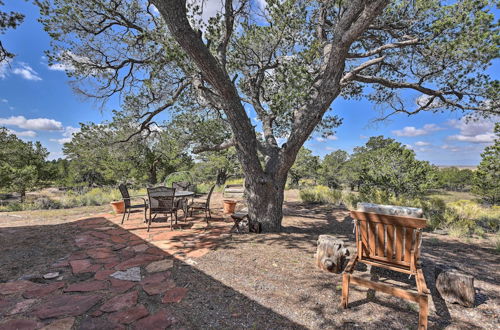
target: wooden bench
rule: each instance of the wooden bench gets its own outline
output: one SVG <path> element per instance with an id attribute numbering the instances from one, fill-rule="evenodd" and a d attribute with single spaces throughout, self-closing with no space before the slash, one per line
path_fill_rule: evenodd
<path id="1" fill-rule="evenodd" d="M 426 329 L 428 316 L 428 299 L 429 293 L 422 270 L 419 266 L 418 261 L 420 255 L 421 231 L 426 225 L 426 219 L 401 216 L 387 215 L 369 212 L 351 211 L 351 216 L 355 221 L 355 231 L 357 252 L 351 259 L 343 273 L 342 296 L 341 307 L 348 308 L 349 283 L 355 284 L 379 291 L 414 302 L 419 304 L 419 329 Z M 417 293 L 416 293 L 351 275 L 358 262 L 416 276 Z"/>

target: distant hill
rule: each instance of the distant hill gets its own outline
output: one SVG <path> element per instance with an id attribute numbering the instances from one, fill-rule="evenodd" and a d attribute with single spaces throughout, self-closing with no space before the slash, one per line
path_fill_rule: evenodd
<path id="1" fill-rule="evenodd" d="M 457 165 L 449 165 L 451 166 L 443 165 L 437 165 L 438 168 L 448 168 L 455 167 L 459 169 L 463 169 L 476 170 L 477 168 L 477 166 L 473 166 Z"/>

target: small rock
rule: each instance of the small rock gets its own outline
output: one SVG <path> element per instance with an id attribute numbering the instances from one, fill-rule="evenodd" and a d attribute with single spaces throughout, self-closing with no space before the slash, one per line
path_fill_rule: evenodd
<path id="1" fill-rule="evenodd" d="M 38 300 L 34 299 L 28 299 L 17 303 L 14 307 L 14 308 L 9 311 L 8 315 L 13 315 L 21 313 L 23 313 L 29 310 L 29 308 Z"/>
<path id="2" fill-rule="evenodd" d="M 193 265 L 191 266 L 198 264 L 196 263 L 199 263 L 194 260 L 190 258 L 187 258 L 185 261 L 186 264 L 191 265 Z"/>
<path id="3" fill-rule="evenodd" d="M 162 282 L 155 282 L 157 283 L 152 282 L 143 284 L 143 290 L 149 295 L 154 295 L 162 293 L 168 290 L 168 289 L 172 289 L 176 286 L 175 282 L 171 279 L 167 279 Z"/>
<path id="4" fill-rule="evenodd" d="M 130 268 L 125 271 L 117 271 L 110 275 L 112 277 L 120 280 L 129 281 L 137 281 L 135 282 L 141 281 L 141 277 L 140 268 L 138 267 L 134 267 Z"/>
<path id="5" fill-rule="evenodd" d="M 110 314 L 108 318 L 109 320 L 117 323 L 128 324 L 129 324 L 137 320 L 149 315 L 149 313 L 147 309 L 146 309 L 144 305 L 137 305 L 137 306 L 121 311 Z"/>
<path id="6" fill-rule="evenodd" d="M 113 312 L 118 311 L 127 307 L 133 306 L 137 303 L 138 293 L 137 291 L 131 291 L 131 292 L 116 296 L 112 298 L 105 303 L 99 309 L 105 312 Z"/>
<path id="7" fill-rule="evenodd" d="M 43 276 L 44 279 L 54 279 L 58 277 L 59 276 L 59 272 L 53 272 L 45 274 Z"/>
<path id="8" fill-rule="evenodd" d="M 188 290 L 185 288 L 179 287 L 169 290 L 167 290 L 162 300 L 162 303 L 179 303 L 184 298 L 187 293 Z"/>
<path id="9" fill-rule="evenodd" d="M 75 318 L 71 317 L 66 317 L 68 318 L 59 319 L 42 328 L 41 330 L 71 330 L 75 321 Z"/>
<path id="10" fill-rule="evenodd" d="M 147 266 L 146 267 L 146 271 L 150 273 L 160 272 L 165 271 L 173 267 L 173 260 L 171 259 L 163 259 L 165 260 L 156 261 L 151 263 Z"/>

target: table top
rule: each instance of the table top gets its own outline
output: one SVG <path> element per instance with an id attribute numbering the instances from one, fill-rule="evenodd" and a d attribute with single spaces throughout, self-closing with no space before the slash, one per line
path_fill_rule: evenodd
<path id="1" fill-rule="evenodd" d="M 175 193 L 175 197 L 186 197 L 191 196 L 195 194 L 195 192 L 189 191 L 176 190 Z"/>

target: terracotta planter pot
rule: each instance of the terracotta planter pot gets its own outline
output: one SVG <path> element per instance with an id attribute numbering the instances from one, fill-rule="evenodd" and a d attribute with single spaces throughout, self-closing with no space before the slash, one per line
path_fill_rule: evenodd
<path id="1" fill-rule="evenodd" d="M 224 213 L 228 214 L 232 214 L 235 212 L 235 208 L 237 203 L 235 200 L 225 200 L 223 201 L 224 205 Z"/>
<path id="2" fill-rule="evenodd" d="M 109 204 L 112 206 L 112 207 L 115 214 L 123 214 L 125 211 L 125 204 L 123 200 L 119 201 L 114 201 Z"/>

